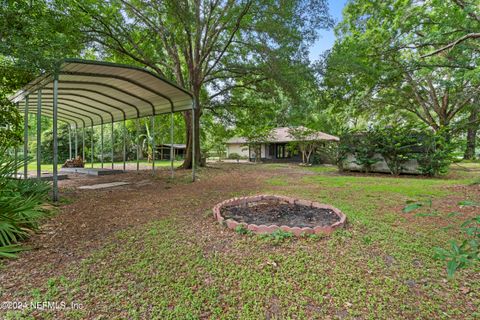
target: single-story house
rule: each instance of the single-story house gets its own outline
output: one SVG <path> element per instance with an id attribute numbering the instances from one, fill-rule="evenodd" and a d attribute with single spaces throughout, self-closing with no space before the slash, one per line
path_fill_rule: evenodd
<path id="1" fill-rule="evenodd" d="M 165 160 L 170 159 L 170 151 L 172 147 L 172 144 L 161 144 L 156 146 L 156 158 L 161 160 Z M 176 159 L 177 157 L 184 158 L 186 148 L 186 144 L 173 144 L 173 153 L 174 157 L 172 158 Z"/>
<path id="2" fill-rule="evenodd" d="M 260 147 L 261 153 L 260 158 L 267 161 L 269 160 L 274 161 L 278 160 L 289 161 L 301 161 L 301 153 L 297 150 L 286 147 L 290 143 L 299 141 L 291 133 L 292 128 L 286 127 L 280 127 L 272 130 L 265 142 L 262 142 Z M 234 153 L 239 155 L 244 158 L 248 158 L 250 161 L 254 161 L 256 157 L 254 150 L 255 149 L 250 147 L 246 138 L 240 137 L 234 137 L 227 141 L 227 157 Z M 321 141 L 339 141 L 338 137 L 318 131 L 316 131 L 303 139 L 303 141 L 312 141 L 316 140 Z M 304 128 L 298 126 L 297 130 Z"/>

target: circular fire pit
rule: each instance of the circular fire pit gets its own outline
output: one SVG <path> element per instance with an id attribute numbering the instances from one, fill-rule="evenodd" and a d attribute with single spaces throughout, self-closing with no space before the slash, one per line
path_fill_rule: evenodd
<path id="1" fill-rule="evenodd" d="M 342 227 L 346 221 L 346 216 L 339 210 L 331 206 L 305 200 L 281 196 L 265 195 L 260 196 L 242 197 L 235 198 L 224 201 L 218 204 L 213 208 L 213 212 L 215 219 L 229 228 L 234 229 L 241 226 L 255 233 L 271 233 L 279 229 L 287 232 L 291 232 L 297 236 L 304 234 L 327 234 L 332 232 L 335 228 Z"/>

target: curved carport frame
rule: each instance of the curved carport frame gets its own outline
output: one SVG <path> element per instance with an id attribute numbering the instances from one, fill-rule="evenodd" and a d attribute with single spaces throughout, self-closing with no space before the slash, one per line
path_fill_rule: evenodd
<path id="1" fill-rule="evenodd" d="M 81 127 L 83 135 L 83 146 L 85 146 L 85 128 L 90 127 L 92 131 L 94 126 L 101 125 L 101 160 L 103 168 L 103 130 L 104 124 L 112 123 L 112 170 L 113 168 L 113 122 L 123 122 L 125 127 L 125 120 L 150 117 L 153 133 L 154 116 L 169 113 L 171 117 L 170 139 L 173 145 L 173 116 L 175 112 L 189 111 L 196 112 L 192 94 L 173 83 L 156 75 L 145 69 L 127 65 L 105 62 L 76 59 L 63 59 L 53 73 L 45 74 L 32 81 L 9 98 L 24 114 L 25 127 L 24 138 L 24 155 L 28 155 L 28 113 L 37 113 L 37 178 L 41 178 L 41 115 L 53 118 L 53 200 L 58 202 L 58 121 L 63 121 L 69 124 L 69 142 L 70 158 L 72 157 L 71 138 L 70 132 L 73 127 L 75 131 L 75 157 L 77 153 L 77 130 Z M 152 151 L 152 169 L 155 173 L 155 145 L 153 140 Z M 126 161 L 125 130 L 124 126 L 123 149 L 124 171 Z M 36 98 L 37 106 L 34 110 L 30 105 L 31 96 Z M 195 181 L 195 166 L 192 165 L 192 181 Z M 24 166 L 24 179 L 28 178 L 27 165 Z M 193 163 L 195 163 L 195 145 L 192 149 Z M 173 177 L 173 157 L 171 153 L 171 173 Z M 139 148 L 137 142 L 137 171 L 139 167 L 138 157 Z M 93 135 L 92 137 L 92 168 L 93 164 Z M 196 128 L 192 128 L 193 135 Z M 196 125 L 192 120 L 192 126 Z M 85 158 L 85 150 L 82 157 Z"/>

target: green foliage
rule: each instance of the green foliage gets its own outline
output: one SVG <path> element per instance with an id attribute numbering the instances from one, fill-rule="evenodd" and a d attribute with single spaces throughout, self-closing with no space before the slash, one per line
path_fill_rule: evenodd
<path id="1" fill-rule="evenodd" d="M 468 219 L 461 224 L 461 229 L 465 235 L 465 238 L 459 242 L 454 240 L 450 241 L 448 248 L 435 247 L 435 258 L 446 262 L 447 274 L 449 278 L 452 278 L 457 270 L 468 267 L 476 263 L 480 262 L 480 215 Z M 428 214 L 424 214 L 421 216 L 427 216 L 436 215 L 437 211 L 432 208 L 432 200 L 430 199 L 426 201 L 416 202 L 410 202 L 402 209 L 405 214 L 419 209 L 423 207 L 428 206 L 433 213 Z M 458 205 L 462 207 L 469 206 L 478 206 L 480 203 L 470 200 L 459 201 Z M 459 213 L 453 212 L 448 215 L 448 217 L 453 217 Z"/>
<path id="2" fill-rule="evenodd" d="M 268 234 L 262 234 L 261 233 L 260 238 L 270 241 L 271 241 L 275 244 L 279 244 L 285 240 L 293 238 L 293 233 L 285 231 L 281 229 L 278 229 L 273 232 Z"/>
<path id="3" fill-rule="evenodd" d="M 302 164 L 311 164 L 310 158 L 313 153 L 317 150 L 320 144 L 320 140 L 316 136 L 316 131 L 302 126 L 297 127 L 293 127 L 289 129 L 289 135 L 297 141 L 291 143 L 291 147 L 296 148 L 297 146 L 302 155 Z"/>
<path id="4" fill-rule="evenodd" d="M 86 23 L 83 30 L 88 30 L 93 46 L 101 50 L 101 54 L 114 61 L 138 65 L 149 69 L 161 76 L 173 81 L 192 92 L 197 109 L 196 120 L 209 108 L 215 115 L 219 106 L 230 107 L 237 105 L 230 100 L 235 88 L 241 88 L 241 94 L 248 90 L 256 91 L 263 82 L 274 82 L 277 89 L 275 95 L 287 94 L 297 99 L 301 96 L 299 87 L 316 86 L 309 64 L 307 44 L 315 39 L 319 29 L 332 26 L 333 22 L 328 13 L 327 0 L 311 1 L 290 1 L 281 5 L 274 1 L 157 1 L 153 3 L 142 1 L 74 1 L 60 0 L 68 9 L 69 14 Z M 186 129 L 188 150 L 190 146 L 192 132 Z M 183 167 L 190 168 L 192 160 L 188 154 Z M 196 155 L 200 154 L 200 139 L 198 134 Z M 185 122 L 190 127 L 191 116 L 185 116 Z M 311 81 L 304 81 L 306 73 Z"/>
<path id="5" fill-rule="evenodd" d="M 22 140 L 22 126 L 21 117 L 16 106 L 9 102 L 5 95 L 0 88 L 0 149 L 7 149 L 14 146 L 18 145 Z"/>
<path id="6" fill-rule="evenodd" d="M 403 164 L 407 161 L 414 158 L 414 152 L 415 148 L 418 144 L 417 136 L 413 134 L 411 126 L 389 126 L 377 131 L 376 135 L 378 150 L 385 160 L 390 170 L 393 175 L 399 175 L 404 168 Z"/>
<path id="7" fill-rule="evenodd" d="M 378 148 L 374 142 L 376 137 L 374 132 L 368 131 L 366 133 L 360 136 L 357 136 L 356 143 L 353 148 L 355 158 L 354 162 L 362 167 L 366 173 L 370 172 L 374 164 L 380 161 L 377 155 Z"/>
<path id="8" fill-rule="evenodd" d="M 420 202 L 410 202 L 412 203 L 408 203 L 402 210 L 404 213 L 408 213 L 418 209 L 422 207 L 423 207 L 424 203 Z"/>
<path id="9" fill-rule="evenodd" d="M 426 200 L 420 201 L 407 201 L 407 205 L 401 210 L 405 213 L 409 213 L 418 209 L 422 208 L 426 208 L 427 210 L 423 212 L 415 214 L 420 217 L 438 216 L 439 211 L 433 208 L 433 202 L 431 198 Z"/>
<path id="10" fill-rule="evenodd" d="M 409 160 L 417 160 L 419 170 L 422 174 L 430 176 L 435 176 L 447 173 L 450 165 L 453 159 L 453 144 L 448 142 L 446 137 L 441 133 L 435 133 L 430 130 L 421 129 L 407 125 L 408 126 L 390 126 L 386 127 L 376 126 L 362 132 L 348 131 L 341 136 L 337 155 L 339 167 L 341 170 L 347 155 L 350 154 L 355 157 L 355 163 L 361 166 L 365 172 L 370 172 L 374 164 L 382 160 L 378 155 L 382 156 L 391 172 L 394 176 L 400 174 L 404 168 L 404 164 Z"/>
<path id="11" fill-rule="evenodd" d="M 67 159 L 69 158 L 69 125 L 63 122 L 59 122 L 58 127 L 57 142 L 58 140 L 58 155 L 59 163 L 63 163 Z M 53 132 L 52 128 L 48 128 L 42 132 L 42 138 L 41 151 L 42 153 L 42 163 L 49 164 L 53 162 Z M 74 138 L 72 134 L 72 151 L 74 154 Z M 80 148 L 82 144 L 80 141 Z M 86 142 L 87 146 L 89 144 Z"/>
<path id="12" fill-rule="evenodd" d="M 9 158 L 5 153 L 0 153 L 0 257 L 9 258 L 15 256 L 15 253 L 21 250 L 18 242 L 27 238 L 31 232 L 36 230 L 41 219 L 48 215 L 48 211 L 41 207 L 45 200 L 50 186 L 46 183 L 41 181 L 29 179 L 25 180 L 16 180 L 11 178 L 15 171 L 20 169 L 29 159 L 23 159 L 16 164 L 14 159 Z"/>
<path id="13" fill-rule="evenodd" d="M 237 153 L 231 153 L 228 155 L 228 159 L 235 160 L 237 160 L 238 163 L 241 158 L 242 160 L 242 157 Z"/>
<path id="14" fill-rule="evenodd" d="M 339 152 L 339 157 L 345 159 L 348 154 L 352 154 L 355 158 L 354 162 L 362 167 L 363 170 L 367 173 L 371 171 L 373 165 L 381 160 L 377 156 L 378 150 L 376 142 L 376 132 L 370 130 L 361 133 L 353 132 L 345 132 L 340 139 Z M 339 159 L 339 163 L 343 163 L 343 161 Z"/>
<path id="15" fill-rule="evenodd" d="M 251 230 L 249 230 L 243 225 L 239 225 L 235 228 L 235 232 L 242 235 L 248 235 L 252 234 Z"/>
<path id="16" fill-rule="evenodd" d="M 453 155 L 454 147 L 442 133 L 433 133 L 435 134 L 424 135 L 423 140 L 419 142 L 423 147 L 423 151 L 415 155 L 418 162 L 421 173 L 430 176 L 435 176 L 447 173 L 453 161 Z"/>
<path id="17" fill-rule="evenodd" d="M 405 122 L 414 123 L 422 122 L 434 130 L 453 128 L 459 133 L 466 130 L 466 118 L 480 87 L 479 69 L 474 67 L 479 65 L 478 42 L 471 37 L 457 43 L 455 41 L 468 34 L 478 32 L 478 15 L 472 14 L 476 10 L 475 1 L 443 1 L 353 0 L 348 2 L 343 11 L 343 19 L 336 28 L 337 39 L 334 46 L 319 67 L 327 91 L 325 95 L 329 103 L 335 107 L 337 111 L 347 116 L 355 126 L 360 122 L 377 123 L 384 121 L 391 123 Z M 441 54 L 428 55 L 449 43 L 455 43 Z"/>
<path id="18" fill-rule="evenodd" d="M 313 157 L 312 164 L 333 164 L 338 165 L 339 162 L 344 160 L 340 153 L 340 149 L 337 142 L 332 142 L 326 141 L 319 144 Z"/>
<path id="19" fill-rule="evenodd" d="M 460 226 L 466 237 L 459 243 L 456 241 L 451 241 L 448 249 L 436 247 L 435 250 L 436 252 L 435 257 L 447 263 L 447 271 L 448 277 L 452 278 L 457 270 L 471 266 L 476 263 L 480 262 L 480 215 L 467 220 Z"/>

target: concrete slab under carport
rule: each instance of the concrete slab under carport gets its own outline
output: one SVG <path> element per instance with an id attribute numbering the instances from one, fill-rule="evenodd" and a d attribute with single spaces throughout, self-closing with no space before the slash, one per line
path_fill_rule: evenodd
<path id="1" fill-rule="evenodd" d="M 119 181 L 121 182 L 114 182 L 99 184 L 85 186 L 81 186 L 77 188 L 79 189 L 86 190 L 93 190 L 109 188 L 121 186 L 130 184 L 129 182 L 125 182 Z"/>

